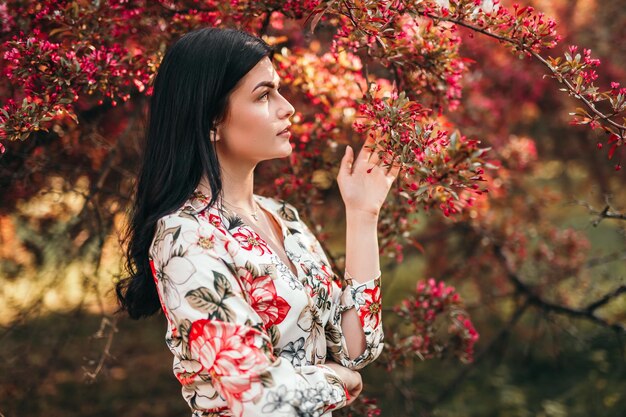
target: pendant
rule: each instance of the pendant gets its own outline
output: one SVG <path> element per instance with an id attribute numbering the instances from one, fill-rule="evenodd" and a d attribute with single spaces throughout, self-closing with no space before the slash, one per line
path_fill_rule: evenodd
<path id="1" fill-rule="evenodd" d="M 255 219 L 253 220 L 258 221 L 257 213 L 252 213 L 251 216 Z"/>

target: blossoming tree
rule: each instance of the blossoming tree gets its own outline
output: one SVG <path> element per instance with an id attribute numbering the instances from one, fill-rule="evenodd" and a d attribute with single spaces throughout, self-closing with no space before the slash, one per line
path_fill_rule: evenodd
<path id="1" fill-rule="evenodd" d="M 78 259 L 95 267 L 85 273 L 84 293 L 101 287 L 104 266 L 112 259 L 134 178 L 144 111 L 151 92 L 151 82 L 167 46 L 180 35 L 199 26 L 239 27 L 257 34 L 276 47 L 274 61 L 295 109 L 293 151 L 289 160 L 259 166 L 261 193 L 276 195 L 297 205 L 324 243 L 330 233 L 328 215 L 338 208 L 335 179 L 344 144 L 358 145 L 367 135 L 375 138 L 385 162 L 402 164 L 402 172 L 383 209 L 379 230 L 381 254 L 389 259 L 388 268 L 394 270 L 411 254 L 429 259 L 423 277 L 438 276 L 444 280 L 413 278 L 413 293 L 388 306 L 387 349 L 380 363 L 390 369 L 421 359 L 451 356 L 471 364 L 479 336 L 459 292 L 443 281 L 466 279 L 478 284 L 486 280 L 515 303 L 507 330 L 531 307 L 563 315 L 583 318 L 623 334 L 624 324 L 596 313 L 624 292 L 623 284 L 576 307 L 559 283 L 567 277 L 579 276 L 586 265 L 589 241 L 577 230 L 554 226 L 540 214 L 547 200 L 557 201 L 559 196 L 541 195 L 526 180 L 539 170 L 537 144 L 531 137 L 514 135 L 511 128 L 526 117 L 508 106 L 515 102 L 523 107 L 548 88 L 569 98 L 571 123 L 601 134 L 595 145 L 617 171 L 621 170 L 621 152 L 626 136 L 626 88 L 601 74 L 601 63 L 588 49 L 562 45 L 555 21 L 529 5 L 503 4 L 497 0 L 348 0 L 266 1 L 230 0 L 131 1 L 7 0 L 0 3 L 0 49 L 3 80 L 0 84 L 0 184 L 2 191 L 0 222 L 4 239 L 14 238 L 15 251 L 3 255 L 21 272 L 35 273 L 41 264 L 66 265 Z M 32 229 L 53 240 L 66 257 L 50 261 L 43 241 L 16 237 L 18 211 Z M 625 218 L 608 206 L 596 213 L 598 220 Z M 354 407 L 362 413 L 376 414 L 376 405 L 366 399 Z M 327 248 L 338 272 L 344 255 Z M 527 69 L 512 70 L 512 58 L 519 56 Z M 536 86 L 537 90 L 517 92 L 518 85 Z M 40 205 L 54 201 L 56 206 L 33 209 Z M 27 304 L 13 300 L 16 311 Z M 509 81 L 497 78 L 508 72 Z"/>

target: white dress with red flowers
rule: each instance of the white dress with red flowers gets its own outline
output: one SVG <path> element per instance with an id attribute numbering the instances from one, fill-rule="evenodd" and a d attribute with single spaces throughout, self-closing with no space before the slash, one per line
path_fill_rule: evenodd
<path id="1" fill-rule="evenodd" d="M 331 416 L 331 410 L 345 406 L 346 388 L 334 372 L 323 364 L 328 359 L 352 369 L 359 369 L 377 358 L 383 349 L 383 333 L 381 319 L 380 276 L 359 285 L 347 285 L 343 290 L 318 241 L 290 204 L 254 194 L 256 202 L 275 217 L 282 230 L 286 254 L 297 269 L 297 276 L 252 228 L 248 226 L 237 216 L 213 207 L 207 209 L 208 198 L 197 191 L 179 210 L 159 219 L 149 253 L 150 261 L 167 324 L 166 343 L 174 355 L 173 370 L 182 387 L 183 395 L 193 411 L 193 416 Z M 356 307 L 366 338 L 366 349 L 359 357 L 350 361 L 341 326 L 342 312 Z"/>

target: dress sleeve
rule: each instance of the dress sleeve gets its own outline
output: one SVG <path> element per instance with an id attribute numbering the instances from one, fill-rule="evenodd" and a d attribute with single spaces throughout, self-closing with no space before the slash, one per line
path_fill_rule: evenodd
<path id="1" fill-rule="evenodd" d="M 344 406 L 346 402 L 346 387 L 331 369 L 322 365 L 295 367 L 289 362 L 274 354 L 272 340 L 261 318 L 249 303 L 245 285 L 232 261 L 232 255 L 238 248 L 227 237 L 226 231 L 205 220 L 183 212 L 164 217 L 159 220 L 150 250 L 151 265 L 161 302 L 171 333 L 170 348 L 180 360 L 195 363 L 195 373 L 179 379 L 183 385 L 192 384 L 205 387 L 205 396 L 210 396 L 212 391 L 223 397 L 234 416 L 308 415 L 320 415 L 326 411 Z"/>
<path id="2" fill-rule="evenodd" d="M 384 335 L 382 325 L 381 284 L 379 272 L 377 277 L 366 282 L 355 285 L 351 280 L 347 280 L 347 285 L 342 291 L 338 302 L 334 307 L 329 320 L 325 328 L 328 354 L 334 361 L 350 369 L 356 370 L 362 368 L 377 359 L 384 347 Z M 365 337 L 366 344 L 364 352 L 354 359 L 349 359 L 346 339 L 343 333 L 342 322 L 343 313 L 352 308 L 356 309 Z"/>
<path id="3" fill-rule="evenodd" d="M 333 305 L 331 316 L 325 327 L 328 354 L 331 359 L 347 368 L 355 370 L 360 369 L 377 359 L 383 350 L 384 344 L 384 336 L 382 323 L 381 274 L 379 270 L 377 276 L 363 283 L 356 283 L 346 277 L 346 285 L 341 291 L 338 301 Z M 343 333 L 342 324 L 342 318 L 343 312 L 355 307 L 365 334 L 366 344 L 364 352 L 354 359 L 350 359 L 348 355 L 347 343 Z M 291 209 L 300 225 L 301 232 L 309 243 L 310 248 L 330 267 L 330 263 L 320 243 L 310 229 L 300 218 L 297 211 L 292 205 L 284 203 L 287 208 Z"/>

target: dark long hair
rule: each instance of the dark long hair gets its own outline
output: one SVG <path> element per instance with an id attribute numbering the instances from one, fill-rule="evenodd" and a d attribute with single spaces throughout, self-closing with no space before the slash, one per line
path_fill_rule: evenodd
<path id="1" fill-rule="evenodd" d="M 212 206 L 222 191 L 222 183 L 215 145 L 208 137 L 215 125 L 227 118 L 229 96 L 240 80 L 264 57 L 272 58 L 273 49 L 262 40 L 245 32 L 234 29 L 202 28 L 185 34 L 167 50 L 154 81 L 142 165 L 137 182 L 126 235 L 126 271 L 128 275 L 116 284 L 116 292 L 121 310 L 126 310 L 131 318 L 136 319 L 152 315 L 160 309 L 160 303 L 149 263 L 148 253 L 154 234 L 157 221 L 163 216 L 176 210 L 189 198 L 198 185 L 203 175 L 207 178 L 211 189 L 211 199 L 208 205 Z"/>

